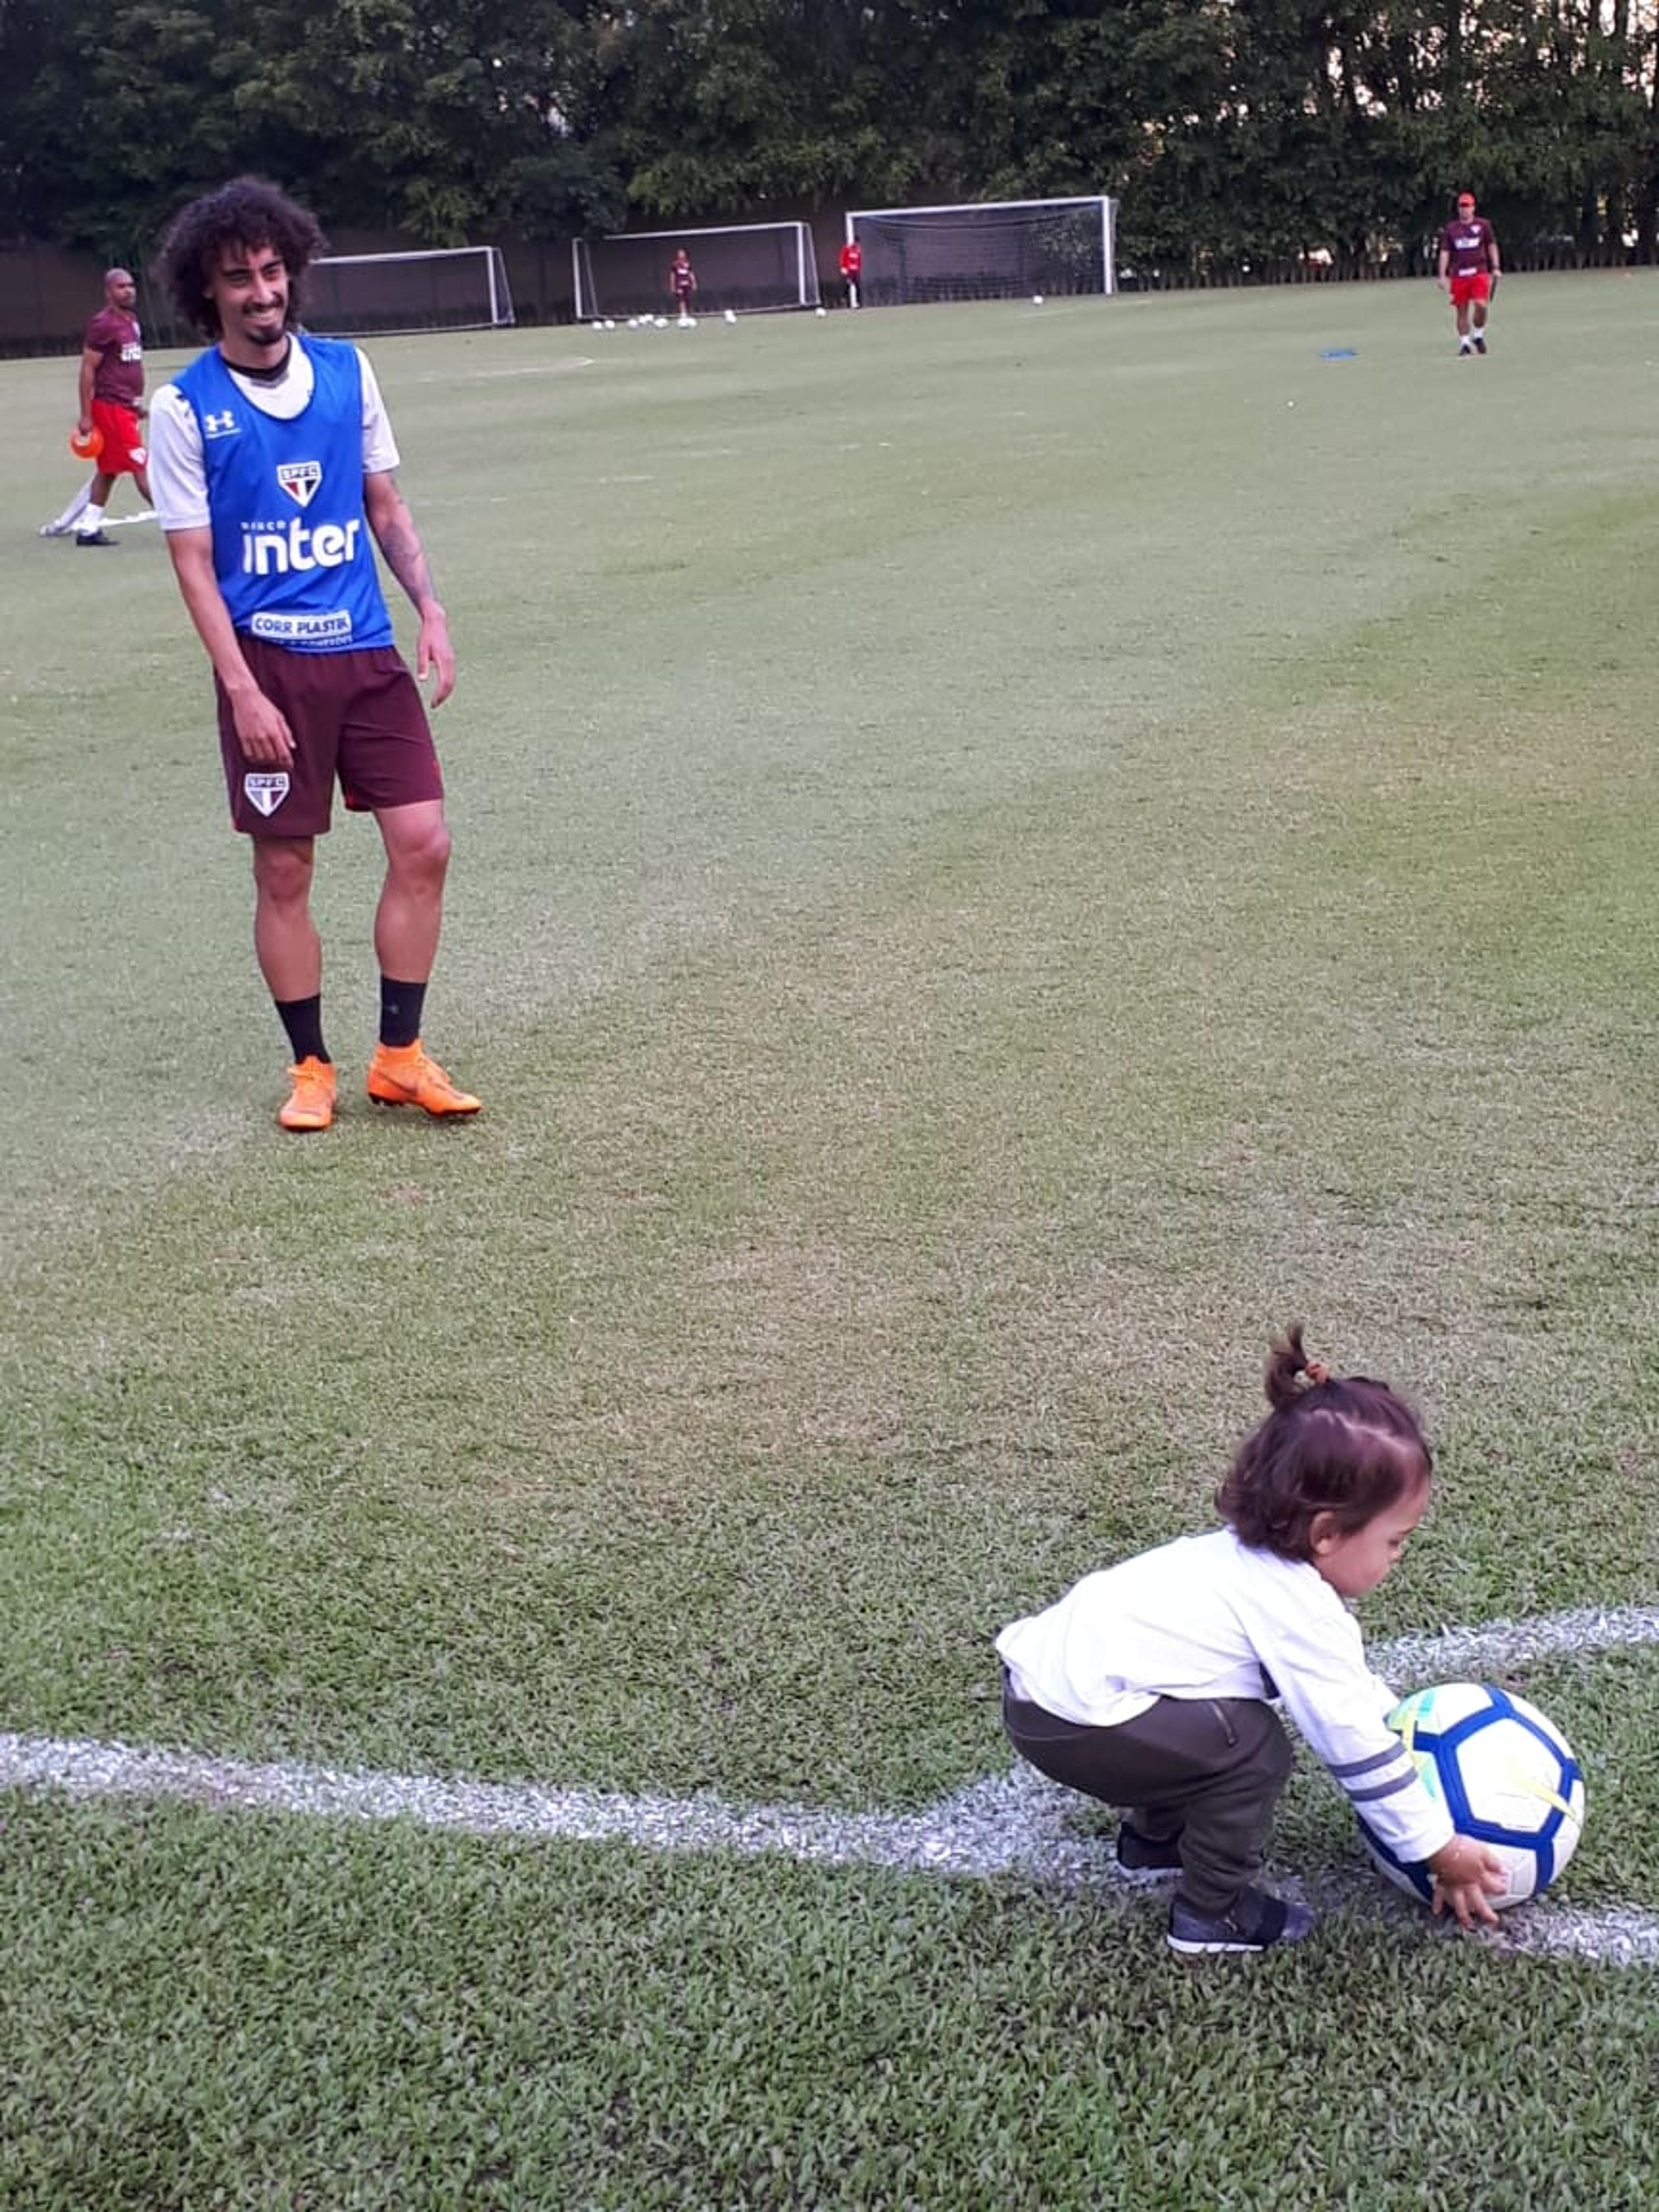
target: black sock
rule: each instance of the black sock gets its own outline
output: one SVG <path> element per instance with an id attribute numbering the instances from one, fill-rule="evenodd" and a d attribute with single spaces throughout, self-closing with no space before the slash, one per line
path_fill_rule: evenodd
<path id="1" fill-rule="evenodd" d="M 275 1003 L 288 1036 L 295 1063 L 313 1057 L 326 1063 L 329 1060 L 323 1041 L 320 1012 L 320 994 L 302 999 Z"/>
<path id="2" fill-rule="evenodd" d="M 424 982 L 400 981 L 383 974 L 380 979 L 380 1042 L 387 1047 L 397 1048 L 412 1045 L 419 1037 L 426 987 Z"/>

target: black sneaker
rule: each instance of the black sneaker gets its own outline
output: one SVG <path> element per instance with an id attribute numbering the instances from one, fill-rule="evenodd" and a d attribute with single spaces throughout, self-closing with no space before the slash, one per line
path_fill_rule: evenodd
<path id="1" fill-rule="evenodd" d="M 1473 341 L 1475 351 L 1479 354 L 1485 355 L 1487 349 L 1484 335 L 1476 334 Z"/>
<path id="2" fill-rule="evenodd" d="M 1297 1942 L 1313 1931 L 1315 1917 L 1304 1907 L 1245 1886 L 1225 1913 L 1213 1916 L 1200 1913 L 1177 1894 L 1172 1902 L 1167 1941 L 1171 1949 L 1183 1955 L 1260 1953 L 1280 1942 Z"/>
<path id="3" fill-rule="evenodd" d="M 1150 1881 L 1178 1875 L 1182 1867 L 1179 1832 L 1167 1838 L 1152 1838 L 1124 1821 L 1121 1822 L 1115 1847 L 1118 1867 L 1125 1875 L 1139 1881 Z"/>
<path id="4" fill-rule="evenodd" d="M 75 542 L 77 546 L 88 547 L 113 547 L 118 543 L 101 529 L 89 533 L 76 533 Z"/>

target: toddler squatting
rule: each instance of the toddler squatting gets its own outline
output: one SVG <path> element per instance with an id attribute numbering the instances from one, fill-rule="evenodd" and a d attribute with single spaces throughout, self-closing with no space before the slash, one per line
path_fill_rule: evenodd
<path id="1" fill-rule="evenodd" d="M 1271 1413 L 1242 1445 L 1215 1501 L 1225 1527 L 1171 1542 L 1084 1577 L 1053 1606 L 1002 1631 L 995 1646 L 1005 1665 L 1004 1724 L 1016 1751 L 1048 1777 L 1121 1810 L 1117 1859 L 1131 1875 L 1176 1876 L 1167 1941 L 1180 1954 L 1258 1953 L 1310 1933 L 1311 1913 L 1255 1886 L 1274 1809 L 1292 1765 L 1292 1746 L 1269 1700 L 1280 1700 L 1304 1737 L 1377 1835 L 1405 1861 L 1428 1863 L 1437 1912 L 1449 1911 L 1463 1927 L 1497 1920 L 1489 1898 L 1504 1888 L 1503 1869 L 1480 1843 L 1458 1836 L 1385 1719 L 1396 1693 L 1369 1668 L 1351 1605 L 1389 1574 L 1429 1501 L 1432 1459 L 1415 1412 L 1382 1382 L 1335 1375 L 1305 1357 L 1299 1326 L 1275 1343 L 1265 1377 Z"/>

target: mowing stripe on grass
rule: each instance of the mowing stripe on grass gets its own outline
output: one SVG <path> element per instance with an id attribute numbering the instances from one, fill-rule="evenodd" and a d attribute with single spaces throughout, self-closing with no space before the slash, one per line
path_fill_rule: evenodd
<path id="1" fill-rule="evenodd" d="M 1074 1826 L 1078 1799 L 1024 1767 L 981 1781 L 927 1810 L 908 1816 L 729 1804 L 711 1796 L 687 1799 L 332 1770 L 292 1762 L 257 1763 L 90 1741 L 0 1735 L 0 1788 L 56 1790 L 80 1797 L 137 1796 L 232 1808 L 365 1820 L 398 1820 L 486 1837 L 621 1843 L 666 1852 L 780 1853 L 805 1863 L 978 1878 L 1015 1874 L 1060 1888 L 1091 1888 L 1109 1900 L 1134 1894 L 1099 1841 Z M 1659 1642 L 1659 1608 L 1578 1609 L 1538 1620 L 1401 1638 L 1376 1651 L 1381 1671 L 1429 1677 L 1490 1670 L 1543 1657 Z M 1624 1965 L 1659 1965 L 1659 1916 L 1632 1909 L 1579 1910 L 1544 1900 L 1486 1940 L 1509 1950 Z M 1304 1887 L 1316 1902 L 1355 1917 L 1416 1911 L 1371 1882 L 1356 1878 Z"/>

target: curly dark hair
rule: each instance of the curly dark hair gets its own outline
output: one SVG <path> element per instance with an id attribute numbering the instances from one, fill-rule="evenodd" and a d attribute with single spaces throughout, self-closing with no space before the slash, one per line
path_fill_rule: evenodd
<path id="1" fill-rule="evenodd" d="M 297 323 L 305 270 L 327 245 L 316 219 L 270 182 L 245 175 L 187 204 L 174 218 L 165 236 L 156 266 L 181 318 L 212 341 L 222 336 L 221 319 L 208 291 L 208 281 L 225 246 L 272 248 L 282 258 L 289 279 L 289 323 Z"/>
<path id="2" fill-rule="evenodd" d="M 1338 1533 L 1348 1534 L 1413 1494 L 1431 1480 L 1432 1457 L 1416 1413 L 1385 1383 L 1363 1376 L 1334 1376 L 1304 1354 L 1302 1326 L 1297 1322 L 1274 1341 L 1266 1372 L 1266 1390 L 1273 1412 L 1241 1445 L 1230 1474 L 1216 1494 L 1216 1508 L 1245 1544 L 1300 1561 L 1313 1558 L 1311 1528 L 1316 1516 L 1330 1515 Z"/>

